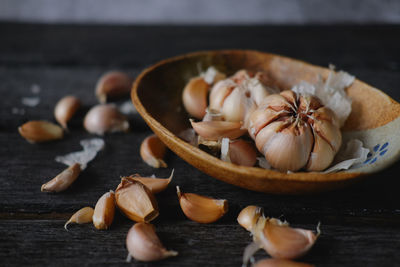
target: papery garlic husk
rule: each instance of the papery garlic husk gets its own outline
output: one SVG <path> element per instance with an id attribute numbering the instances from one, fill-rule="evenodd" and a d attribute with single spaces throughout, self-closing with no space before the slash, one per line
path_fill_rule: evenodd
<path id="1" fill-rule="evenodd" d="M 248 130 L 250 135 L 255 141 L 257 148 L 265 157 L 268 162 L 272 167 L 282 171 L 296 171 L 303 168 L 309 171 L 321 171 L 328 167 L 332 162 L 341 145 L 342 139 L 338 122 L 333 112 L 322 105 L 318 98 L 312 96 L 298 95 L 292 91 L 284 91 L 279 94 L 274 94 L 266 97 L 257 109 L 249 116 L 249 125 Z"/>
<path id="2" fill-rule="evenodd" d="M 304 263 L 296 262 L 288 260 L 282 259 L 266 258 L 268 259 L 263 259 L 256 262 L 252 267 L 312 267 L 315 266 L 310 264 Z"/>
<path id="3" fill-rule="evenodd" d="M 166 169 L 167 165 L 163 159 L 167 150 L 166 146 L 165 145 L 157 136 L 153 134 L 145 138 L 142 143 L 140 149 L 140 154 L 144 162 L 145 162 L 150 166 L 155 168 L 159 168 L 161 167 Z"/>
<path id="4" fill-rule="evenodd" d="M 110 191 L 101 196 L 97 202 L 94 211 L 92 219 L 95 227 L 96 228 L 100 230 L 108 229 L 111 225 L 113 221 L 115 212 L 115 193 L 112 191 Z"/>
<path id="5" fill-rule="evenodd" d="M 183 90 L 182 98 L 183 104 L 187 112 L 192 116 L 198 119 L 202 119 L 206 113 L 207 103 L 207 96 L 210 86 L 202 77 L 195 77 L 190 80 L 187 84 Z"/>
<path id="6" fill-rule="evenodd" d="M 214 121 L 207 121 L 195 122 L 191 120 L 191 124 L 196 133 L 200 136 L 207 140 L 217 141 L 223 138 L 235 139 L 245 134 L 246 130 L 242 128 L 242 122 Z"/>
<path id="7" fill-rule="evenodd" d="M 127 235 L 126 242 L 126 246 L 128 251 L 130 255 L 137 260 L 147 262 L 152 261 L 156 261 L 164 259 L 173 256 L 177 256 L 178 252 L 166 249 L 162 244 L 155 231 L 155 227 L 151 224 L 147 223 L 137 223 L 131 227 Z"/>
<path id="8" fill-rule="evenodd" d="M 165 178 L 147 177 L 143 177 L 138 174 L 136 174 L 126 177 L 122 177 L 129 180 L 135 180 L 140 182 L 144 185 L 154 194 L 158 193 L 165 190 L 173 178 L 174 171 L 173 169 L 169 178 Z"/>
<path id="9" fill-rule="evenodd" d="M 94 209 L 91 207 L 84 207 L 73 214 L 69 220 L 65 223 L 64 227 L 67 231 L 67 225 L 71 224 L 69 223 L 74 223 L 81 224 L 88 223 L 92 222 L 92 218 L 94 213 Z"/>
<path id="10" fill-rule="evenodd" d="M 250 205 L 243 209 L 242 209 L 237 218 L 238 223 L 248 231 L 252 231 L 254 226 L 255 226 L 259 218 L 263 216 L 263 209 L 260 207 L 252 205 Z"/>
<path id="11" fill-rule="evenodd" d="M 67 129 L 67 123 L 73 116 L 79 108 L 81 106 L 81 102 L 77 97 L 73 96 L 65 96 L 57 102 L 57 103 L 54 110 L 54 115 L 58 123 L 65 129 Z"/>
<path id="12" fill-rule="evenodd" d="M 87 131 L 94 134 L 103 135 L 107 132 L 116 132 L 127 131 L 129 128 L 129 123 L 127 119 L 114 105 L 110 104 L 101 104 L 93 107 L 89 110 L 84 119 L 84 126 Z"/>
<path id="13" fill-rule="evenodd" d="M 65 190 L 71 186 L 73 182 L 77 179 L 81 171 L 81 169 L 80 164 L 76 163 L 74 163 L 51 180 L 41 186 L 41 191 L 44 192 L 60 192 Z"/>
<path id="14" fill-rule="evenodd" d="M 126 74 L 122 72 L 118 71 L 109 71 L 101 76 L 96 85 L 95 94 L 101 104 L 107 102 L 108 98 L 118 97 L 130 94 L 132 83 L 132 79 Z"/>
<path id="15" fill-rule="evenodd" d="M 31 143 L 37 143 L 51 141 L 63 138 L 64 132 L 63 134 L 63 129 L 59 126 L 53 123 L 46 121 L 41 120 L 37 121 L 31 121 L 27 122 L 18 128 L 18 130 L 21 136 Z"/>
<path id="16" fill-rule="evenodd" d="M 179 186 L 177 186 L 177 193 L 182 210 L 187 217 L 192 220 L 201 223 L 211 223 L 216 221 L 222 217 L 228 210 L 228 204 L 227 200 L 223 199 L 215 199 L 208 197 L 192 193 L 185 193 L 181 192 Z"/>
<path id="17" fill-rule="evenodd" d="M 130 179 L 122 178 L 120 183 L 117 188 L 115 192 L 116 203 L 120 210 L 130 219 L 137 222 L 149 222 L 156 218 L 159 214 L 157 201 L 150 189 L 140 182 L 136 180 Z"/>

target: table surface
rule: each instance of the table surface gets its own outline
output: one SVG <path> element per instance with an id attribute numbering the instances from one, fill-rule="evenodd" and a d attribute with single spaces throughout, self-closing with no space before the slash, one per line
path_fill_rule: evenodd
<path id="1" fill-rule="evenodd" d="M 101 195 L 111 189 L 115 189 L 121 176 L 135 173 L 165 177 L 175 168 L 175 177 L 167 190 L 157 195 L 161 215 L 153 222 L 162 241 L 167 248 L 179 251 L 179 256 L 151 264 L 133 261 L 136 266 L 240 266 L 243 250 L 251 240 L 249 234 L 237 224 L 236 217 L 240 210 L 250 204 L 262 206 L 268 216 L 283 216 L 294 226 L 312 229 L 321 221 L 322 234 L 312 250 L 300 260 L 320 266 L 393 266 L 400 263 L 400 196 L 399 163 L 352 186 L 338 191 L 302 196 L 272 195 L 248 191 L 219 181 L 197 170 L 171 152 L 167 156 L 168 169 L 154 169 L 143 163 L 139 155 L 140 142 L 151 132 L 138 114 L 130 116 L 132 130 L 125 134 L 111 134 L 104 137 L 107 146 L 89 165 L 69 190 L 54 195 L 40 192 L 40 186 L 66 167 L 54 160 L 55 156 L 80 150 L 79 140 L 93 136 L 82 130 L 81 121 L 86 111 L 95 104 L 94 85 L 101 74 L 112 69 L 124 70 L 134 77 L 146 67 L 164 58 L 192 51 L 230 48 L 255 49 L 284 55 L 324 66 L 332 63 L 385 92 L 396 100 L 400 101 L 400 26 L 194 26 L 126 26 L 40 25 L 0 23 L 0 90 L 2 97 L 0 111 L 0 261 L 2 266 L 21 265 L 47 266 L 62 265 L 126 265 L 125 235 L 133 223 L 118 212 L 110 229 L 106 231 L 98 231 L 91 225 L 71 225 L 67 231 L 62 227 L 73 212 L 85 206 L 93 206 Z M 71 131 L 60 141 L 35 145 L 27 143 L 17 132 L 17 127 L 29 120 L 42 119 L 54 121 L 52 113 L 55 103 L 66 94 L 75 94 L 83 101 L 83 108 L 71 123 Z M 187 219 L 180 209 L 175 190 L 177 184 L 182 190 L 229 200 L 229 211 L 220 221 L 210 224 L 198 224 Z M 37 107 L 22 106 L 21 98 L 39 96 L 41 101 Z M 31 87 L 36 84 L 42 89 L 38 95 L 32 94 Z M 257 260 L 268 255 L 261 250 L 256 255 Z M 13 114 L 15 108 L 25 110 L 25 114 Z"/>

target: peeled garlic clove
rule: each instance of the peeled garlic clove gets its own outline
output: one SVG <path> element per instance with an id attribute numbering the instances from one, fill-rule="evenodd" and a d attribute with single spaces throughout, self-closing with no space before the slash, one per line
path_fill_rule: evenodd
<path id="1" fill-rule="evenodd" d="M 319 134 L 314 134 L 314 145 L 308 162 L 305 168 L 309 171 L 321 171 L 325 169 L 331 164 L 333 160 L 335 155 L 335 151 L 332 148 L 324 139 L 319 136 Z"/>
<path id="2" fill-rule="evenodd" d="M 266 160 L 275 168 L 281 171 L 296 171 L 306 165 L 313 145 L 313 136 L 309 124 L 304 124 L 300 126 L 291 126 L 275 133 L 263 147 L 262 152 L 265 156 Z"/>
<path id="3" fill-rule="evenodd" d="M 270 255 L 275 258 L 290 259 L 295 259 L 300 257 L 307 253 L 311 248 L 314 244 L 319 234 L 315 235 L 312 231 L 298 228 L 292 228 L 276 219 L 266 219 L 265 225 L 262 230 L 262 231 L 258 237 L 259 241 L 262 246 L 268 253 Z"/>
<path id="4" fill-rule="evenodd" d="M 115 195 L 113 191 L 112 191 L 105 193 L 97 202 L 94 211 L 92 219 L 95 227 L 96 228 L 100 230 L 108 229 L 111 225 L 113 221 L 115 212 Z"/>
<path id="5" fill-rule="evenodd" d="M 248 231 L 252 232 L 255 225 L 260 217 L 263 217 L 263 208 L 251 205 L 243 209 L 239 214 L 237 218 L 238 223 Z"/>
<path id="6" fill-rule="evenodd" d="M 64 138 L 63 137 L 63 129 L 59 126 L 47 121 L 43 121 L 30 121 L 24 124 L 18 128 L 19 134 L 29 142 L 34 143 L 45 142 Z"/>
<path id="7" fill-rule="evenodd" d="M 117 97 L 129 94 L 131 89 L 132 80 L 129 76 L 122 72 L 118 71 L 111 71 L 102 75 L 98 81 L 96 87 L 95 92 L 96 96 L 101 103 L 105 103 L 109 97 Z"/>
<path id="8" fill-rule="evenodd" d="M 206 83 L 202 77 L 197 77 L 191 79 L 185 87 L 183 91 L 182 98 L 183 103 L 186 110 L 190 115 L 198 119 L 202 119 L 206 113 L 207 103 L 207 96 L 210 85 Z"/>
<path id="9" fill-rule="evenodd" d="M 115 196 L 117 205 L 122 212 L 129 218 L 134 221 L 139 222 L 149 222 L 156 218 L 159 215 L 157 202 L 152 192 L 144 185 L 140 182 L 135 180 L 130 179 L 122 178 L 120 183 L 117 188 L 115 192 Z"/>
<path id="10" fill-rule="evenodd" d="M 144 139 L 141 145 L 140 150 L 140 154 L 144 162 L 145 162 L 150 166 L 154 167 L 155 168 L 166 168 L 167 166 L 163 159 L 167 149 L 165 145 L 157 136 L 153 134 Z"/>
<path id="11" fill-rule="evenodd" d="M 67 225 L 71 224 L 69 223 L 74 223 L 81 224 L 88 223 L 92 222 L 93 212 L 94 214 L 94 209 L 91 207 L 84 207 L 73 214 L 69 220 L 65 223 L 64 227 L 67 231 Z"/>
<path id="12" fill-rule="evenodd" d="M 89 110 L 84 119 L 84 126 L 86 130 L 90 133 L 101 135 L 107 132 L 114 132 L 127 131 L 129 128 L 129 123 L 126 117 L 122 114 L 119 111 L 114 105 L 110 104 L 101 104 L 95 106 Z"/>
<path id="13" fill-rule="evenodd" d="M 81 102 L 80 101 L 77 97 L 73 96 L 66 96 L 59 100 L 55 107 L 54 111 L 54 115 L 58 123 L 65 129 L 67 129 L 67 123 L 73 116 L 79 108 L 81 106 Z"/>
<path id="14" fill-rule="evenodd" d="M 246 141 L 242 140 L 238 139 L 240 140 L 234 140 L 229 143 L 229 153 L 230 161 L 235 164 L 243 166 L 254 166 L 257 160 L 257 152 L 252 144 Z"/>
<path id="15" fill-rule="evenodd" d="M 177 256 L 178 252 L 170 250 L 170 251 L 165 249 L 157 235 L 154 226 L 148 223 L 137 223 L 133 226 L 132 226 L 127 235 L 126 242 L 126 246 L 128 250 L 130 255 L 137 260 L 146 262 L 151 261 L 156 261 L 164 259 L 173 256 Z"/>
<path id="16" fill-rule="evenodd" d="M 77 163 L 75 163 L 63 171 L 54 178 L 41 186 L 41 191 L 44 192 L 60 192 L 66 190 L 78 177 L 81 171 L 81 166 Z"/>
<path id="17" fill-rule="evenodd" d="M 231 139 L 235 139 L 243 135 L 247 131 L 244 129 L 242 129 L 242 124 L 239 122 L 215 121 L 195 122 L 191 121 L 191 125 L 198 135 L 204 138 L 204 139 L 216 141 L 220 139 L 225 137 Z"/>
<path id="18" fill-rule="evenodd" d="M 141 177 L 141 176 L 137 174 L 127 177 L 122 177 L 131 180 L 135 180 L 140 182 L 144 185 L 154 194 L 158 193 L 166 189 L 167 185 L 168 186 L 172 179 L 174 172 L 174 170 L 172 170 L 170 177 L 166 179 L 162 178 L 145 177 Z"/>
<path id="19" fill-rule="evenodd" d="M 253 266 L 254 267 L 313 267 L 314 265 L 309 264 L 305 263 L 301 263 L 283 259 L 278 259 L 268 258 L 256 262 Z"/>
<path id="20" fill-rule="evenodd" d="M 222 217 L 228 210 L 228 204 L 227 200 L 223 199 L 215 199 L 207 197 L 192 193 L 181 193 L 179 186 L 177 186 L 177 193 L 182 210 L 187 217 L 192 220 L 201 223 L 211 223 L 216 221 Z"/>

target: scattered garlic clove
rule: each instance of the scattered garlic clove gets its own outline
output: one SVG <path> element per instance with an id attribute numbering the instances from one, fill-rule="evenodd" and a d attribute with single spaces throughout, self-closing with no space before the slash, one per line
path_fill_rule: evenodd
<path id="1" fill-rule="evenodd" d="M 235 139 L 245 134 L 246 130 L 242 128 L 242 123 L 238 122 L 216 121 L 209 121 L 195 122 L 191 120 L 191 125 L 198 135 L 202 137 L 207 140 L 211 140 L 216 141 L 225 137 L 231 139 Z"/>
<path id="2" fill-rule="evenodd" d="M 167 149 L 165 145 L 157 136 L 153 134 L 145 138 L 142 143 L 140 149 L 140 154 L 144 162 L 145 162 L 150 166 L 154 167 L 155 168 L 159 168 L 161 167 L 166 169 L 167 165 L 163 159 Z"/>
<path id="3" fill-rule="evenodd" d="M 115 195 L 113 191 L 110 191 L 101 196 L 97 202 L 94 211 L 92 219 L 95 227 L 96 228 L 100 230 L 108 229 L 111 225 L 113 221 L 115 212 Z"/>
<path id="4" fill-rule="evenodd" d="M 51 180 L 41 186 L 41 191 L 44 192 L 60 192 L 66 190 L 78 177 L 81 171 L 81 169 L 80 164 L 76 163 L 74 163 Z"/>
<path id="5" fill-rule="evenodd" d="M 80 101 L 77 97 L 73 96 L 66 96 L 61 99 L 58 102 L 55 107 L 54 111 L 54 115 L 58 123 L 65 129 L 67 129 L 67 123 L 72 117 L 74 115 L 81 105 Z"/>
<path id="6" fill-rule="evenodd" d="M 134 221 L 139 222 L 149 222 L 156 218 L 159 215 L 157 202 L 152 192 L 147 187 L 137 180 L 122 178 L 120 183 L 117 188 L 115 192 L 116 203 L 120 210 L 129 218 Z"/>
<path id="7" fill-rule="evenodd" d="M 67 231 L 68 230 L 67 227 L 70 223 L 74 223 L 81 224 L 88 223 L 92 222 L 93 212 L 94 214 L 94 209 L 91 207 L 84 207 L 73 214 L 69 220 L 65 223 L 64 227 Z"/>
<path id="8" fill-rule="evenodd" d="M 252 231 L 254 226 L 255 226 L 259 218 L 263 216 L 263 208 L 251 205 L 243 209 L 239 214 L 237 218 L 238 223 L 248 231 Z"/>
<path id="9" fill-rule="evenodd" d="M 183 90 L 182 98 L 183 104 L 187 112 L 192 116 L 198 119 L 202 119 L 206 113 L 207 103 L 207 96 L 210 85 L 201 77 L 195 77 L 190 80 Z"/>
<path id="10" fill-rule="evenodd" d="M 170 177 L 165 179 L 163 178 L 143 177 L 137 174 L 126 177 L 122 177 L 129 180 L 135 180 L 140 182 L 144 185 L 154 194 L 158 193 L 166 189 L 166 188 L 169 184 L 173 178 L 174 170 L 172 170 Z"/>
<path id="11" fill-rule="evenodd" d="M 50 122 L 46 121 L 38 120 L 40 121 L 30 121 L 24 124 L 18 128 L 19 134 L 29 142 L 34 143 L 45 142 L 64 138 L 63 137 L 63 129 L 59 126 Z"/>
<path id="12" fill-rule="evenodd" d="M 96 87 L 95 92 L 96 96 L 101 103 L 106 103 L 109 97 L 118 97 L 129 94 L 131 89 L 132 84 L 132 80 L 129 76 L 122 72 L 118 71 L 111 71 L 102 75 L 98 81 Z"/>
<path id="13" fill-rule="evenodd" d="M 281 259 L 268 258 L 256 262 L 253 266 L 254 267 L 313 267 L 314 265 L 309 264 L 305 263 L 301 263 L 283 259 Z"/>
<path id="14" fill-rule="evenodd" d="M 130 255 L 137 260 L 146 262 L 151 261 L 156 261 L 164 259 L 173 256 L 177 256 L 178 252 L 166 249 L 162 244 L 155 231 L 155 228 L 152 224 L 139 222 L 132 226 L 128 232 L 126 240 L 126 246 L 128 251 Z"/>
<path id="15" fill-rule="evenodd" d="M 93 107 L 89 110 L 84 119 L 84 126 L 87 131 L 94 134 L 103 135 L 107 132 L 114 132 L 127 131 L 129 128 L 129 123 L 126 117 L 122 114 L 119 111 L 114 105 L 110 104 L 101 104 Z"/>
<path id="16" fill-rule="evenodd" d="M 254 166 L 257 161 L 257 152 L 254 146 L 249 142 L 240 139 L 238 140 L 234 140 L 229 143 L 229 157 L 231 162 L 238 165 L 251 167 Z"/>
<path id="17" fill-rule="evenodd" d="M 201 223 L 211 223 L 216 221 L 222 217 L 228 210 L 228 204 L 227 200 L 223 199 L 215 199 L 207 197 L 192 193 L 181 193 L 179 186 L 177 186 L 177 193 L 182 210 L 187 217 L 192 220 Z"/>
<path id="18" fill-rule="evenodd" d="M 267 218 L 264 226 L 258 237 L 261 245 L 266 250 L 268 254 L 275 258 L 290 259 L 295 259 L 300 257 L 306 254 L 311 248 L 314 244 L 317 239 L 319 234 L 314 234 L 312 231 L 298 228 L 292 228 L 277 219 L 271 219 Z"/>

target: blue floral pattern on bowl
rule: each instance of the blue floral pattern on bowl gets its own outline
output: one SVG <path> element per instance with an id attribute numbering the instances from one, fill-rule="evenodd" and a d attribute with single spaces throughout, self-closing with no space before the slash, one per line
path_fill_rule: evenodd
<path id="1" fill-rule="evenodd" d="M 378 144 L 373 147 L 373 150 L 368 153 L 367 158 L 364 162 L 363 164 L 371 164 L 375 163 L 378 159 L 380 157 L 384 156 L 388 150 L 389 148 L 389 142 L 387 142 L 382 145 Z"/>

